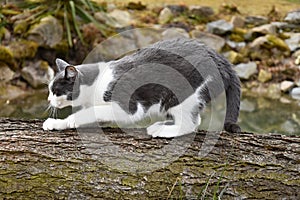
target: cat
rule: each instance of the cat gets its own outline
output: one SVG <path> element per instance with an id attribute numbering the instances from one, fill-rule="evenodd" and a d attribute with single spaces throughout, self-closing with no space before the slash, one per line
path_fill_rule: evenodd
<path id="1" fill-rule="evenodd" d="M 49 93 L 48 100 L 51 106 L 59 109 L 69 106 L 82 106 L 80 110 L 63 119 L 48 118 L 43 124 L 43 130 L 60 130 L 76 128 L 97 122 L 113 122 L 119 125 L 125 124 L 132 124 L 148 117 L 160 117 L 162 120 L 156 122 L 147 127 L 147 133 L 153 137 L 177 137 L 195 131 L 201 122 L 200 114 L 207 103 L 225 91 L 227 108 L 224 125 L 224 129 L 229 132 L 241 132 L 241 128 L 237 123 L 240 105 L 240 81 L 231 65 L 225 58 L 196 39 L 177 38 L 157 42 L 147 47 L 139 49 L 133 53 L 116 60 L 91 64 L 85 64 L 74 66 L 60 59 L 55 59 L 59 71 L 49 85 Z"/>

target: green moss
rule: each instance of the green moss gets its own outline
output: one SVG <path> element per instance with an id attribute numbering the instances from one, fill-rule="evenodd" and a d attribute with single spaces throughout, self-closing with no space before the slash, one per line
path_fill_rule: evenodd
<path id="1" fill-rule="evenodd" d="M 290 51 L 289 47 L 288 46 L 283 40 L 279 38 L 274 35 L 267 35 L 267 39 L 271 46 L 276 47 L 284 51 Z"/>
<path id="2" fill-rule="evenodd" d="M 10 49 L 12 53 L 14 58 L 19 59 L 29 58 L 33 58 L 36 54 L 38 48 L 38 44 L 36 42 L 24 40 L 22 40 L 20 41 L 14 42 L 9 45 L 9 49 Z"/>
<path id="3" fill-rule="evenodd" d="M 14 24 L 14 28 L 13 32 L 17 34 L 22 34 L 26 32 L 28 28 L 28 24 L 29 25 L 27 21 L 23 20 L 21 20 L 19 21 Z"/>
<path id="4" fill-rule="evenodd" d="M 130 177 L 126 177 L 121 180 L 123 186 L 124 185 L 132 187 L 136 187 L 139 182 L 136 178 Z"/>
<path id="5" fill-rule="evenodd" d="M 13 55 L 12 51 L 10 51 L 7 47 L 3 46 L 0 45 L 0 60 L 6 62 L 12 60 L 13 60 Z"/>
<path id="6" fill-rule="evenodd" d="M 0 45 L 0 61 L 2 61 L 2 62 L 7 64 L 11 69 L 16 69 L 16 65 L 17 66 L 13 57 L 13 55 L 12 51 L 8 48 L 4 46 Z"/>
<path id="7" fill-rule="evenodd" d="M 232 33 L 230 36 L 230 40 L 237 42 L 243 42 L 244 40 L 244 36 L 236 33 Z"/>

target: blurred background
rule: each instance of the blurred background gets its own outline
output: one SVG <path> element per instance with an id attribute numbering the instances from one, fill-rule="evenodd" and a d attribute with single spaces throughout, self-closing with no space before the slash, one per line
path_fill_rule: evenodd
<path id="1" fill-rule="evenodd" d="M 239 121 L 244 131 L 263 133 L 300 134 L 300 0 L 254 0 L 250 2 L 246 0 L 192 0 L 178 1 L 174 0 L 140 1 L 132 1 L 117 0 L 113 1 L 63 0 L 32 0 L 23 1 L 1 0 L 0 8 L 0 117 L 35 119 L 43 119 L 47 117 L 47 84 L 57 70 L 54 62 L 57 57 L 67 60 L 70 64 L 78 64 L 85 62 L 117 59 L 117 55 L 128 47 L 137 49 L 163 39 L 169 39 L 175 37 L 185 37 L 196 38 L 222 54 L 229 59 L 241 80 L 243 94 L 241 104 L 241 112 Z M 135 28 L 139 28 L 129 34 L 121 34 L 115 42 L 108 43 L 97 50 L 97 57 L 86 59 L 87 55 L 100 44 L 108 38 Z M 60 111 L 59 116 L 63 116 L 65 111 Z"/>

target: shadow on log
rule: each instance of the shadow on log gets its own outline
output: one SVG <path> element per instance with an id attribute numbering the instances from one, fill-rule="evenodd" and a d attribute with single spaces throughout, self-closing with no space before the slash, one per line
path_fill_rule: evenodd
<path id="1" fill-rule="evenodd" d="M 34 120 L 18 120 L 0 119 L 0 197 L 4 199 L 162 199 L 209 199 L 220 197 L 224 199 L 300 199 L 300 136 L 287 136 L 275 134 L 253 134 L 249 133 L 235 134 L 200 131 L 183 137 L 172 139 L 153 139 L 146 135 L 144 129 L 117 129 L 107 128 L 100 130 L 42 131 L 42 121 Z"/>

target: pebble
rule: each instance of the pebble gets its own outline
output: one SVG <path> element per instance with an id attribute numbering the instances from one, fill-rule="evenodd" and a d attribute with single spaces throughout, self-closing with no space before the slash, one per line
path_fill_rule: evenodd
<path id="1" fill-rule="evenodd" d="M 206 29 L 207 27 L 207 32 L 219 35 L 223 35 L 227 33 L 232 31 L 233 29 L 233 25 L 230 23 L 224 20 L 219 20 L 215 21 L 208 23 Z"/>
<path id="2" fill-rule="evenodd" d="M 234 69 L 237 73 L 238 76 L 242 79 L 246 79 L 246 80 L 250 78 L 253 74 L 257 73 L 257 64 L 254 62 L 251 62 L 247 63 L 242 63 L 235 66 Z"/>

